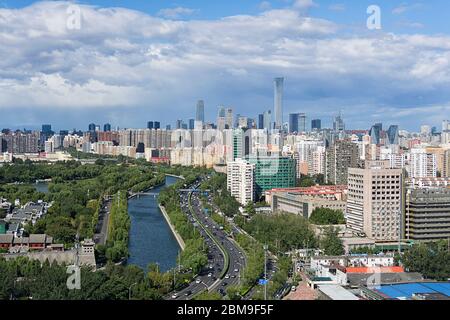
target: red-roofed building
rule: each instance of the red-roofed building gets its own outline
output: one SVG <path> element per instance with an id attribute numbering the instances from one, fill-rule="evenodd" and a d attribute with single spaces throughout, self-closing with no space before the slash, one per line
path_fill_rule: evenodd
<path id="1" fill-rule="evenodd" d="M 327 186 L 322 186 L 316 185 L 318 186 L 307 187 L 285 188 L 279 188 L 266 191 L 266 202 L 271 205 L 272 197 L 273 195 L 279 193 L 287 193 L 311 196 L 325 197 L 334 197 L 340 200 L 345 200 L 348 189 L 346 185 L 331 186 L 325 185 Z"/>

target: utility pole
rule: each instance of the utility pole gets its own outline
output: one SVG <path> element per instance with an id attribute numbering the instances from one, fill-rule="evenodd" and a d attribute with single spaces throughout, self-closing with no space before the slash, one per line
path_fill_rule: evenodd
<path id="1" fill-rule="evenodd" d="M 264 281 L 265 279 L 264 286 L 264 299 L 267 300 L 267 253 L 268 247 L 266 243 L 263 248 L 264 248 Z"/>
<path id="2" fill-rule="evenodd" d="M 173 280 L 174 278 L 173 283 L 173 290 L 175 290 L 176 284 L 176 268 L 173 269 L 173 275 L 174 277 Z"/>

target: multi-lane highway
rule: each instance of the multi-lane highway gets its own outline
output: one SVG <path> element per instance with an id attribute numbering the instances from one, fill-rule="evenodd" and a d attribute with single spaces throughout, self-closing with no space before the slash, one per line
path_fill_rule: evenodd
<path id="1" fill-rule="evenodd" d="M 228 237 L 223 228 L 210 218 L 204 210 L 200 201 L 198 192 L 192 191 L 180 193 L 180 205 L 183 211 L 191 222 L 205 239 L 205 243 L 208 247 L 208 265 L 200 273 L 193 282 L 181 291 L 172 294 L 170 298 L 176 300 L 188 300 L 207 288 L 210 292 L 217 292 L 225 296 L 228 288 L 239 283 L 242 269 L 245 265 L 246 261 L 244 253 L 232 239 Z M 193 187 L 193 191 L 197 189 L 201 182 L 197 182 Z"/>

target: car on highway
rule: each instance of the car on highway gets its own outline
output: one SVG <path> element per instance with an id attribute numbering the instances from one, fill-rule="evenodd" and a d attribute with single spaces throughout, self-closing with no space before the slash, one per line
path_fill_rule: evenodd
<path id="1" fill-rule="evenodd" d="M 195 283 L 198 284 L 200 284 L 202 282 L 201 279 L 196 279 Z"/>
<path id="2" fill-rule="evenodd" d="M 186 291 L 184 295 L 186 296 L 190 296 L 192 293 L 193 292 L 189 290 L 187 291 Z"/>
<path id="3" fill-rule="evenodd" d="M 212 277 L 212 273 L 210 273 L 209 272 L 208 277 Z"/>
<path id="4" fill-rule="evenodd" d="M 234 269 L 234 272 L 237 273 L 240 271 L 238 269 Z"/>
<path id="5" fill-rule="evenodd" d="M 227 282 L 223 282 L 222 285 L 224 287 L 228 285 L 228 283 Z"/>
<path id="6" fill-rule="evenodd" d="M 230 277 L 230 275 L 228 273 L 225 277 L 225 279 L 229 279 Z"/>
<path id="7" fill-rule="evenodd" d="M 178 297 L 178 295 L 176 293 L 171 296 L 173 300 L 174 299 L 177 299 Z"/>

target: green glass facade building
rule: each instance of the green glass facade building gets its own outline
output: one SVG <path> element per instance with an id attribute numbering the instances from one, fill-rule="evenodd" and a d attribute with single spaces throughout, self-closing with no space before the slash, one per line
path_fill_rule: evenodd
<path id="1" fill-rule="evenodd" d="M 296 186 L 296 160 L 288 157 L 258 156 L 250 156 L 245 158 L 250 164 L 255 164 L 255 192 L 257 197 L 261 197 L 264 193 L 266 191 L 276 188 L 292 188 Z"/>

